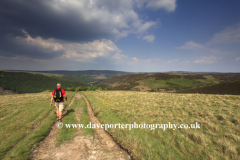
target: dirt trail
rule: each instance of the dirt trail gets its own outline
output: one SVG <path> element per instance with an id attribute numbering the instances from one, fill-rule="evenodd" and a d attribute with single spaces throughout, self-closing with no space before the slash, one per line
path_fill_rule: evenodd
<path id="1" fill-rule="evenodd" d="M 40 142 L 38 147 L 33 147 L 31 151 L 31 154 L 30 159 L 44 159 L 45 155 L 48 155 L 46 154 L 49 150 L 50 152 L 52 148 L 55 148 L 56 141 L 58 130 L 58 128 L 56 126 L 58 122 L 56 119 L 55 122 L 50 131 L 48 135 L 44 140 Z M 65 115 L 67 111 L 72 104 L 74 100 L 77 95 L 74 95 L 70 103 L 64 108 L 63 115 Z M 47 159 L 49 159 L 48 157 Z"/>
<path id="2" fill-rule="evenodd" d="M 88 135 L 81 135 L 82 132 L 80 128 L 75 134 L 77 136 L 73 140 L 66 142 L 58 147 L 55 147 L 57 135 L 58 130 L 56 126 L 57 124 L 57 120 L 52 127 L 48 136 L 43 140 L 45 141 L 40 142 L 39 147 L 32 148 L 30 159 L 33 160 L 47 159 L 60 160 L 101 160 L 105 159 L 118 160 L 127 160 L 131 159 L 130 155 L 125 151 L 119 147 L 107 133 L 102 129 L 94 129 L 94 136 Z M 90 105 L 86 98 L 80 95 L 81 94 L 76 94 L 71 101 L 64 111 L 64 115 L 65 114 L 75 98 L 79 99 L 84 98 L 87 104 L 88 115 L 90 119 L 92 124 L 101 124 L 98 120 L 94 115 Z M 81 107 L 77 107 L 75 112 L 77 121 L 81 123 L 80 115 L 84 112 Z M 78 105 L 81 105 L 78 100 Z"/>
<path id="3" fill-rule="evenodd" d="M 94 128 L 95 135 L 98 140 L 98 144 L 101 148 L 101 150 L 105 150 L 108 151 L 109 154 L 108 155 L 104 157 L 100 154 L 102 154 L 102 151 L 96 154 L 97 157 L 101 159 L 105 159 L 120 160 L 124 160 L 131 159 L 131 156 L 117 144 L 116 144 L 111 136 L 102 128 L 96 128 L 95 130 Z M 87 106 L 87 112 L 89 117 L 92 124 L 101 124 L 97 118 L 94 114 L 91 106 L 87 99 L 83 96 L 84 100 L 85 99 Z"/>

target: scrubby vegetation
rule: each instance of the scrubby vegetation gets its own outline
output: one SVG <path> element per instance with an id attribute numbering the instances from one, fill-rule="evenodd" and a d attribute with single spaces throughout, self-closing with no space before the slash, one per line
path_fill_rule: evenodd
<path id="1" fill-rule="evenodd" d="M 159 92 L 164 89 L 164 91 L 178 91 L 190 89 L 195 88 L 210 86 L 216 84 L 227 82 L 240 79 L 240 75 L 239 73 L 219 74 L 196 74 L 176 73 L 145 73 L 141 74 L 136 74 L 120 75 L 109 78 L 98 83 L 98 85 L 106 87 L 112 90 L 132 90 L 139 91 L 141 87 L 147 89 L 148 91 Z"/>
<path id="2" fill-rule="evenodd" d="M 238 80 L 239 81 L 226 82 L 210 86 L 203 87 L 199 88 L 189 89 L 180 91 L 177 93 L 193 93 L 210 94 L 221 94 L 236 95 L 240 95 L 240 81 Z"/>
<path id="3" fill-rule="evenodd" d="M 197 86 L 206 84 L 197 80 L 201 79 L 199 80 L 205 80 L 206 78 L 202 75 L 197 74 L 193 75 L 179 74 L 159 73 L 155 73 L 149 74 L 150 73 L 146 73 L 144 74 L 133 74 L 125 75 L 115 76 L 111 78 L 100 82 L 98 85 L 104 86 L 109 88 L 113 90 L 134 90 L 134 87 L 139 86 L 145 86 L 150 88 L 151 89 L 178 89 L 182 88 L 187 87 Z"/>
<path id="4" fill-rule="evenodd" d="M 18 93 L 32 93 L 41 92 L 47 90 L 51 90 L 55 88 L 57 83 L 61 83 L 62 84 L 62 88 L 75 87 L 81 86 L 85 87 L 89 86 L 87 84 L 77 81 L 67 80 L 60 77 L 50 77 L 39 74 L 34 75 L 34 74 L 23 72 L 10 72 L 0 71 L 0 87 L 1 87 L 5 90 L 10 90 L 14 91 Z"/>

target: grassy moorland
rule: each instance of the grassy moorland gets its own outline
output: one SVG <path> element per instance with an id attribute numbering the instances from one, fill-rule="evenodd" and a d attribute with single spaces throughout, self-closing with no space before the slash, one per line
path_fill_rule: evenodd
<path id="1" fill-rule="evenodd" d="M 0 159 L 27 159 L 30 154 L 30 151 L 33 145 L 35 145 L 42 140 L 43 140 L 51 128 L 53 124 L 56 117 L 55 111 L 55 107 L 50 107 L 50 102 L 51 92 L 43 92 L 39 93 L 23 94 L 5 95 L 1 95 L 0 108 L 0 155 Z M 75 92 L 67 92 L 68 98 L 68 102 L 65 102 L 65 106 L 69 103 L 73 96 Z"/>
<path id="2" fill-rule="evenodd" d="M 236 95 L 240 95 L 240 82 L 238 79 L 237 81 L 225 82 L 209 86 L 197 88 L 183 90 L 178 92 L 179 93 L 193 93 L 210 94 L 221 94 Z"/>
<path id="3" fill-rule="evenodd" d="M 197 121 L 201 128 L 176 128 L 176 130 L 170 129 L 157 128 L 152 130 L 147 128 L 143 129 L 136 128 L 131 130 L 127 128 L 122 129 L 116 128 L 117 129 L 109 128 L 107 131 L 113 136 L 115 140 L 130 151 L 135 159 L 190 159 L 215 159 L 240 159 L 240 97 L 231 95 L 216 95 L 194 94 L 178 94 L 147 92 L 123 91 L 110 91 L 92 92 L 83 92 L 92 105 L 94 112 L 102 124 L 132 124 L 135 122 L 138 124 L 169 124 L 169 122 L 172 124 L 195 124 Z"/>
<path id="4" fill-rule="evenodd" d="M 224 82 L 227 82 L 240 79 L 240 75 L 239 73 L 207 74 L 197 74 L 175 73 L 143 73 L 141 74 L 136 74 L 120 75 L 109 78 L 98 83 L 98 85 L 106 87 L 112 90 L 118 90 L 151 91 L 162 91 L 164 88 L 164 91 L 178 91 L 188 89 L 203 87 L 212 85 Z"/>

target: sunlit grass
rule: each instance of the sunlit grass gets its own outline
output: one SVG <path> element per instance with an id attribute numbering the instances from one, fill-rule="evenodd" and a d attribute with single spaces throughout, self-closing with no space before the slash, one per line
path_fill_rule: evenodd
<path id="1" fill-rule="evenodd" d="M 31 147 L 38 142 L 43 139 L 46 134 L 50 129 L 56 117 L 55 111 L 55 107 L 50 107 L 50 102 L 51 92 L 44 92 L 40 93 L 23 94 L 5 95 L 1 95 L 0 108 L 0 154 L 0 159 L 2 159 L 7 153 L 6 157 L 16 159 L 25 159 L 29 156 Z M 67 92 L 70 101 L 73 96 L 75 92 Z M 65 105 L 66 105 L 70 102 L 68 101 Z"/>
<path id="2" fill-rule="evenodd" d="M 154 93 L 149 92 L 117 91 L 104 91 L 100 92 L 83 92 L 89 100 L 93 108 L 96 115 L 103 124 L 119 124 L 117 123 L 131 124 L 135 122 L 139 124 L 147 123 L 150 124 L 163 124 L 171 122 L 177 124 L 193 124 L 198 122 L 202 128 L 198 129 L 179 129 L 175 130 L 169 129 L 165 130 L 161 129 L 149 130 L 151 129 L 108 129 L 108 132 L 123 146 L 131 151 L 134 158 L 139 159 L 225 159 L 240 159 L 240 96 L 222 95 L 186 94 Z"/>
<path id="3" fill-rule="evenodd" d="M 211 75 L 205 75 L 204 77 L 207 79 L 197 79 L 197 81 L 204 83 L 206 83 L 206 85 L 209 84 L 216 84 L 220 83 L 218 79 L 215 78 Z"/>
<path id="4" fill-rule="evenodd" d="M 140 85 L 143 85 L 152 89 L 160 88 L 167 89 L 179 88 L 192 87 L 201 85 L 204 86 L 208 83 L 210 82 L 213 83 L 213 79 L 211 79 L 211 81 L 207 79 L 208 80 L 198 80 L 200 81 L 190 79 L 183 77 L 179 78 L 171 78 L 167 80 L 162 79 L 158 80 L 151 78 L 140 81 L 139 82 Z"/>

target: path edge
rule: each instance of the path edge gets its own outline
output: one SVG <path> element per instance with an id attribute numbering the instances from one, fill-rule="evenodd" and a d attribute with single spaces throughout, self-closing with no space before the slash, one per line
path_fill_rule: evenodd
<path id="1" fill-rule="evenodd" d="M 130 157 L 131 160 L 133 160 L 133 157 L 129 149 L 128 149 L 124 147 L 118 142 L 115 140 L 111 134 L 102 128 L 97 128 L 99 129 L 104 130 L 104 132 L 108 135 L 109 139 L 111 139 L 116 145 L 117 146 L 124 151 L 127 152 L 127 153 Z M 90 103 L 86 97 L 81 93 L 81 94 L 85 100 L 87 109 L 87 113 L 89 117 L 89 118 L 92 122 L 92 118 L 91 120 L 90 115 L 94 116 L 98 121 L 100 124 L 101 124 L 99 120 L 94 113 L 93 109 Z M 96 129 L 95 127 L 94 129 L 94 133 L 96 133 L 95 129 Z"/>

